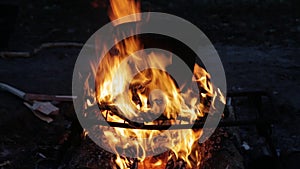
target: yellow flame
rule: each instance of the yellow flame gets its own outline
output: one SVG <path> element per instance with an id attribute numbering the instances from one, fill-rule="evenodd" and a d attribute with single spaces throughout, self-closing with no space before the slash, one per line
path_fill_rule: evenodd
<path id="1" fill-rule="evenodd" d="M 133 22 L 141 20 L 140 15 L 136 14 L 139 13 L 140 13 L 140 3 L 138 0 L 137 2 L 134 0 L 110 0 L 111 7 L 109 12 L 109 16 L 112 21 L 119 19 L 126 16 L 130 15 L 130 17 L 125 20 L 122 21 L 122 23 L 126 22 Z M 117 23 L 113 22 L 116 25 L 121 23 Z M 134 14 L 136 15 L 133 15 Z"/>
<path id="2" fill-rule="evenodd" d="M 208 101 L 212 100 L 212 104 L 216 97 L 221 94 L 220 90 L 216 91 L 210 81 L 210 75 L 202 68 L 195 63 L 193 80 L 205 92 L 196 93 L 192 86 L 183 93 L 171 77 L 166 71 L 166 67 L 172 64 L 172 56 L 166 56 L 159 53 L 150 53 L 136 52 L 142 50 L 143 46 L 137 37 L 133 36 L 115 45 L 114 49 L 107 52 L 107 49 L 101 52 L 106 55 L 102 59 L 100 64 L 92 62 L 91 65 L 96 82 L 96 90 L 94 91 L 88 87 L 88 83 L 85 83 L 86 95 L 96 97 L 96 102 L 92 100 L 86 100 L 85 108 L 97 104 L 104 104 L 117 106 L 127 119 L 139 120 L 140 116 L 146 117 L 150 113 L 156 117 L 161 114 L 169 120 L 163 122 L 159 120 L 150 119 L 144 124 L 159 125 L 188 124 L 204 116 L 204 112 L 208 112 L 210 105 L 206 105 Z M 148 130 L 117 128 L 98 126 L 100 128 L 105 129 L 102 135 L 98 137 L 109 146 L 109 148 L 117 154 L 115 162 L 121 169 L 129 168 L 130 161 L 117 151 L 117 148 L 123 149 L 134 148 L 138 154 L 138 159 L 140 164 L 140 168 L 165 168 L 167 161 L 171 159 L 172 154 L 168 153 L 163 153 L 160 158 L 148 157 L 148 154 L 158 149 L 170 149 L 176 158 L 184 160 L 189 168 L 199 167 L 201 158 L 199 150 L 194 147 L 199 146 L 197 140 L 202 136 L 202 130 L 174 130 L 170 131 Z M 109 15 L 112 20 L 118 19 L 122 17 L 140 12 L 140 3 L 133 0 L 110 0 L 111 8 Z M 108 110 L 98 112 L 104 116 L 107 116 L 107 121 L 123 123 L 125 120 Z M 186 117 L 190 121 L 182 121 L 175 119 L 179 116 Z M 131 21 L 136 21 L 140 19 L 138 15 L 131 17 Z M 144 70 L 145 67 L 149 68 Z"/>

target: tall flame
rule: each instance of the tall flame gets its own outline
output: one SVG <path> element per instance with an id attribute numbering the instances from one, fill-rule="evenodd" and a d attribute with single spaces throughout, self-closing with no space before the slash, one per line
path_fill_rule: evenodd
<path id="1" fill-rule="evenodd" d="M 140 3 L 139 1 L 135 2 L 135 0 L 118 0 L 120 1 L 114 0 L 110 0 L 110 3 L 111 7 L 109 12 L 109 16 L 112 21 L 127 16 L 131 15 L 130 16 L 125 22 L 131 22 L 138 21 L 141 19 L 139 14 L 138 16 L 137 13 L 140 13 Z"/>
<path id="2" fill-rule="evenodd" d="M 212 101 L 211 106 L 216 97 L 216 92 L 209 80 L 210 75 L 202 68 L 195 63 L 193 81 L 205 92 L 197 93 L 192 86 L 187 90 L 183 92 L 170 75 L 166 72 L 166 67 L 172 64 L 172 56 L 167 56 L 160 53 L 153 53 L 138 52 L 144 47 L 136 36 L 132 36 L 119 43 L 103 57 L 100 64 L 95 63 L 91 63 L 93 74 L 96 80 L 96 91 L 94 92 L 87 86 L 87 95 L 96 97 L 96 102 L 86 100 L 86 107 L 90 107 L 97 104 L 101 105 L 105 104 L 117 107 L 120 112 L 128 119 L 139 121 L 142 116 L 144 124 L 159 125 L 188 124 L 204 116 L 204 113 L 208 111 L 207 101 Z M 115 161 L 119 168 L 124 169 L 128 168 L 133 161 L 123 156 L 120 150 L 128 151 L 133 149 L 139 162 L 139 168 L 151 168 L 156 169 L 165 168 L 167 161 L 173 158 L 182 160 L 186 162 L 187 168 L 192 168 L 199 167 L 201 158 L 199 150 L 195 147 L 199 146 L 197 142 L 202 134 L 202 130 L 176 130 L 168 131 L 117 128 L 101 126 L 95 126 L 95 133 L 101 129 L 101 133 L 98 134 L 103 143 L 109 146 L 110 150 L 117 154 Z M 140 12 L 140 3 L 133 0 L 110 0 L 111 8 L 109 15 L 112 21 L 128 15 L 132 16 L 128 22 L 137 21 L 140 19 L 140 15 L 132 15 Z M 98 117 L 102 115 L 107 117 L 107 121 L 123 123 L 125 119 L 108 110 L 103 110 L 98 113 Z M 159 158 L 150 156 L 159 150 L 171 150 L 172 153 L 162 153 Z M 161 114 L 167 119 L 167 121 L 155 120 Z M 177 117 L 185 117 L 189 121 L 178 120 Z M 149 69 L 142 69 L 145 67 Z"/>

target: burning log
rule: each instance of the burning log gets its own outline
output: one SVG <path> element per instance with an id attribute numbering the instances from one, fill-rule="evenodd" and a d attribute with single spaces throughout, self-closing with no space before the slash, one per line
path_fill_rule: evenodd
<path id="1" fill-rule="evenodd" d="M 127 122 L 129 126 L 131 126 L 133 128 L 140 128 L 144 125 L 142 123 L 132 122 L 132 121 L 128 119 L 120 113 L 118 112 L 120 112 L 116 106 L 111 106 L 103 104 L 99 104 L 100 111 L 101 110 L 106 110 L 111 111 L 111 112 L 119 117 L 125 121 L 123 122 Z M 108 116 L 107 112 L 106 115 L 105 119 L 107 119 L 107 114 Z"/>

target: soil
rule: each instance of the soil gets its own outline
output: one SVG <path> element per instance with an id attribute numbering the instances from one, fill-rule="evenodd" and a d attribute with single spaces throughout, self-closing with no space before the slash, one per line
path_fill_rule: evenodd
<path id="1" fill-rule="evenodd" d="M 298 1 L 269 1 L 245 3 L 244 1 L 234 2 L 230 1 L 205 3 L 199 0 L 194 0 L 189 3 L 183 0 L 165 1 L 146 0 L 141 2 L 143 11 L 153 11 L 169 13 L 182 17 L 195 24 L 205 33 L 215 46 L 222 61 L 226 74 L 228 90 L 238 91 L 247 90 L 262 90 L 267 91 L 273 95 L 276 112 L 268 113 L 268 118 L 274 121 L 272 135 L 275 140 L 278 151 L 282 157 L 286 169 L 295 167 L 300 153 L 300 106 L 299 102 L 300 76 L 300 48 L 300 18 Z M 5 43 L 1 46 L 1 50 L 20 51 L 31 51 L 43 43 L 48 42 L 78 42 L 83 43 L 98 29 L 108 22 L 107 11 L 108 3 L 104 0 L 80 0 L 76 1 L 42 0 L 34 2 L 27 0 L 16 0 L 0 3 L 12 5 L 18 9 L 17 17 L 13 29 L 10 22 L 3 22 L 7 20 L 15 20 L 0 12 L 1 26 L 11 25 L 6 28 L 1 29 L 1 36 L 7 34 Z M 0 92 L 0 134 L 0 168 L 33 168 L 41 163 L 50 163 L 47 168 L 57 168 L 57 164 L 61 164 L 66 160 L 62 155 L 65 148 L 60 148 L 65 145 L 64 136 L 71 131 L 69 122 L 75 117 L 69 113 L 72 112 L 72 105 L 59 105 L 63 113 L 55 118 L 54 123 L 47 124 L 37 118 L 23 105 L 23 101 L 16 97 L 4 92 Z M 28 58 L 0 58 L 0 82 L 6 83 L 28 92 L 46 94 L 71 94 L 71 87 L 73 70 L 80 48 L 56 48 L 42 51 L 35 56 Z M 69 146 L 74 144 L 68 142 Z"/>

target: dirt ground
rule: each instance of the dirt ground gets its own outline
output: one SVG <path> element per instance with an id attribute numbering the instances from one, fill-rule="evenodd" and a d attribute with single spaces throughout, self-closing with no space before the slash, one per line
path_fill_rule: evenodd
<path id="1" fill-rule="evenodd" d="M 156 11 L 174 14 L 184 18 L 195 24 L 205 33 L 215 46 L 223 63 L 226 74 L 228 89 L 236 91 L 261 89 L 273 94 L 278 112 L 269 115 L 270 119 L 275 121 L 273 127 L 273 134 L 276 139 L 276 145 L 282 154 L 287 155 L 300 152 L 300 96 L 299 92 L 300 86 L 300 56 L 300 16 L 296 1 L 286 1 L 274 3 L 261 2 L 253 3 L 227 3 L 203 4 L 195 0 L 190 3 L 182 0 L 166 1 L 157 1 L 150 0 L 141 2 L 143 11 Z M 109 21 L 106 10 L 107 6 L 106 1 L 96 0 L 80 0 L 75 2 L 70 0 L 45 0 L 37 1 L 22 0 L 7 2 L 17 6 L 19 10 L 14 28 L 9 31 L 10 35 L 9 43 L 4 50 L 17 51 L 30 51 L 46 42 L 76 42 L 83 43 L 98 29 Z M 62 136 L 68 128 L 68 120 L 58 118 L 54 124 L 48 125 L 36 118 L 23 104 L 21 100 L 5 92 L 0 92 L 0 144 L 0 168 L 28 168 L 33 168 L 33 164 L 42 157 L 39 152 L 46 156 L 59 157 L 60 151 L 49 151 L 49 149 L 56 149 Z M 6 83 L 28 92 L 48 94 L 71 94 L 71 86 L 73 70 L 80 48 L 58 48 L 44 50 L 34 57 L 28 58 L 0 58 L 0 82 Z M 289 164 L 299 160 L 299 155 L 291 156 Z M 57 154 L 46 154 L 50 152 Z M 6 164 L 7 160 L 11 164 Z"/>

